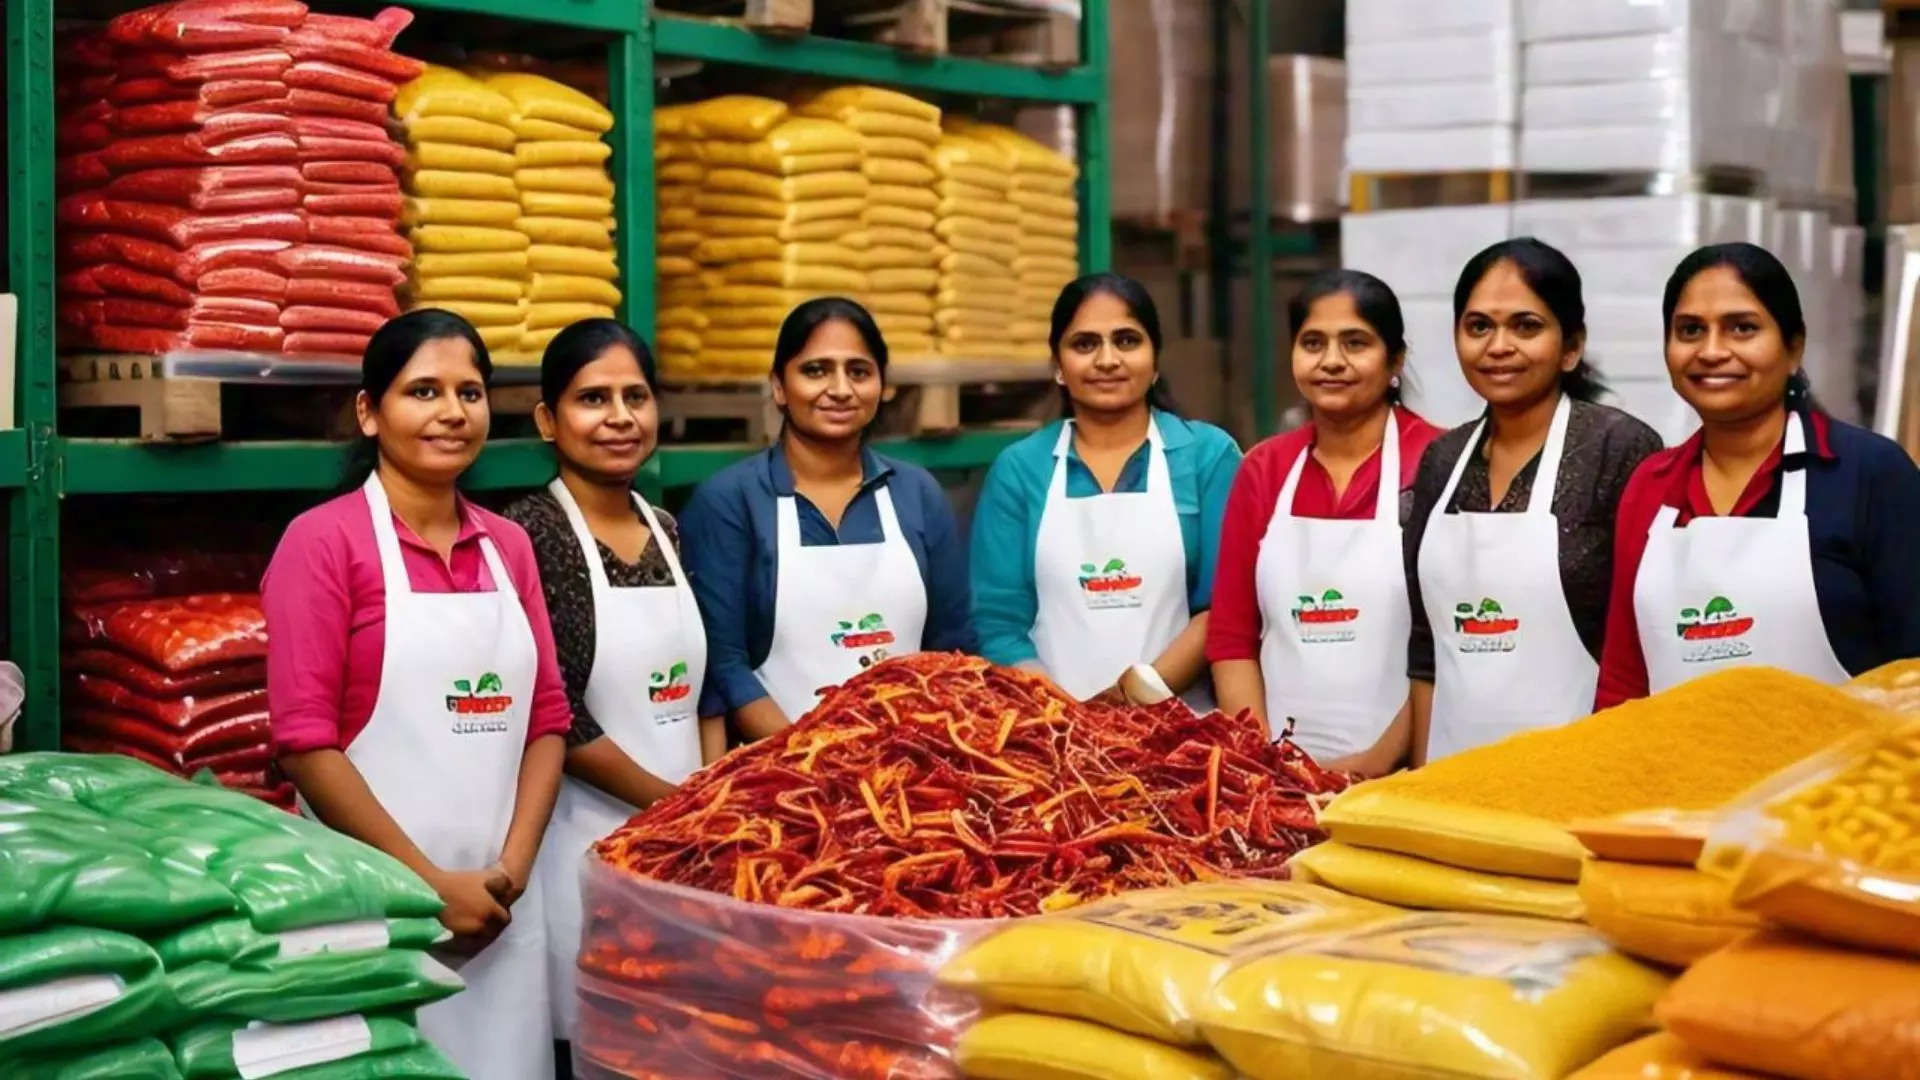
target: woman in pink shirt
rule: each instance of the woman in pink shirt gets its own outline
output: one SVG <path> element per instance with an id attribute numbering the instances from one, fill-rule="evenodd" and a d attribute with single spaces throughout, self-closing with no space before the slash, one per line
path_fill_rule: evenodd
<path id="1" fill-rule="evenodd" d="M 484 344 L 468 322 L 448 312 L 424 309 L 389 321 L 367 343 L 356 413 L 374 464 L 363 486 L 297 517 L 281 540 L 262 586 L 269 635 L 268 682 L 275 741 L 281 766 L 297 786 L 306 813 L 403 861 L 439 892 L 467 990 L 418 1014 L 422 1031 L 474 1080 L 540 1080 L 554 1075 L 539 890 L 528 891 L 535 859 L 555 800 L 570 718 L 531 544 L 521 528 L 460 498 L 455 483 L 479 455 L 488 433 L 491 362 Z"/>

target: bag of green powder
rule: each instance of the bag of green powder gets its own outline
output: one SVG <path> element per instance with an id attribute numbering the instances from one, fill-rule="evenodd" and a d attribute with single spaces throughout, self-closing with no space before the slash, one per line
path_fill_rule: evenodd
<path id="1" fill-rule="evenodd" d="M 365 1016 L 351 1014 L 319 1020 L 285 1025 L 220 1018 L 196 1025 L 174 1037 L 173 1055 L 185 1080 L 226 1080 L 239 1075 L 262 1077 L 382 1055 L 427 1044 L 407 1014 Z"/>
<path id="2" fill-rule="evenodd" d="M 226 1016 L 277 1023 L 290 1023 L 355 1013 L 419 1006 L 445 998 L 465 988 L 458 975 L 425 952 L 385 950 L 379 952 L 280 959 L 244 966 L 201 962 L 168 973 L 164 980 L 186 1017 Z"/>
<path id="3" fill-rule="evenodd" d="M 336 955 L 388 949 L 424 950 L 442 943 L 451 936 L 437 919 L 427 918 L 353 921 L 271 933 L 256 930 L 245 918 L 230 918 L 199 924 L 156 940 L 153 944 L 167 970 L 174 970 L 202 961 L 248 965 L 275 959 L 292 959 L 313 955 Z"/>
<path id="4" fill-rule="evenodd" d="M 0 933 L 15 933 L 57 921 L 138 932 L 166 929 L 234 911 L 234 898 L 226 887 L 190 867 L 169 860 L 142 843 L 152 836 L 136 823 L 115 822 L 78 803 L 47 802 L 0 787 Z"/>
<path id="5" fill-rule="evenodd" d="M 155 1038 L 148 1037 L 114 1044 L 95 1049 L 46 1053 L 11 1062 L 0 1062 L 0 1074 L 11 1080 L 182 1080 L 168 1046 Z"/>
<path id="6" fill-rule="evenodd" d="M 0 1059 L 36 1050 L 87 1046 L 108 1039 L 126 1039 L 154 1032 L 174 1019 L 173 1002 L 161 972 L 160 959 L 145 942 L 118 932 L 76 927 L 57 927 L 0 939 Z"/>

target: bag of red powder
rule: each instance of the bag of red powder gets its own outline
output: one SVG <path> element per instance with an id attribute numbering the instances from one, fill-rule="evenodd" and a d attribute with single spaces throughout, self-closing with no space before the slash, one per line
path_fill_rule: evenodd
<path id="1" fill-rule="evenodd" d="M 61 199 L 55 216 L 62 227 L 127 233 L 186 249 L 205 243 L 227 240 L 304 240 L 308 235 L 307 225 L 301 215 L 292 211 L 264 211 L 230 214 L 204 214 L 178 206 L 103 198 L 95 193 Z"/>
<path id="2" fill-rule="evenodd" d="M 198 296 L 189 310 L 189 330 L 196 324 L 237 324 L 247 326 L 269 327 L 278 326 L 281 311 L 280 304 L 275 301 L 234 295 L 203 295 Z"/>
<path id="3" fill-rule="evenodd" d="M 379 163 L 392 170 L 398 170 L 405 162 L 405 152 L 398 144 L 388 139 L 380 140 L 295 134 L 294 138 L 301 157 L 307 160 L 357 161 Z"/>
<path id="4" fill-rule="evenodd" d="M 64 659 L 63 666 L 66 670 L 111 680 L 137 693 L 155 698 L 178 698 L 190 695 L 208 695 L 265 685 L 266 676 L 264 661 L 254 660 L 200 668 L 185 673 L 173 674 L 150 667 L 123 654 L 104 648 L 87 648 L 73 651 Z"/>
<path id="5" fill-rule="evenodd" d="M 411 255 L 403 256 L 340 246 L 310 243 L 292 246 L 276 257 L 275 266 L 291 278 L 324 278 L 333 277 L 378 283 L 396 287 L 405 281 L 404 268 Z"/>
<path id="6" fill-rule="evenodd" d="M 304 185 L 297 167 L 290 165 L 161 168 L 124 174 L 108 182 L 101 193 L 107 198 L 179 206 L 195 210 L 218 213 L 286 209 L 300 205 Z"/>
<path id="7" fill-rule="evenodd" d="M 189 308 L 151 301 L 120 297 L 109 297 L 92 303 L 98 304 L 98 314 L 88 320 L 95 323 L 184 330 L 188 324 Z"/>
<path id="8" fill-rule="evenodd" d="M 304 160 L 299 165 L 303 180 L 314 183 L 352 184 L 384 184 L 397 181 L 395 170 L 381 164 L 363 160 L 326 161 L 322 160 Z"/>
<path id="9" fill-rule="evenodd" d="M 100 151 L 102 159 L 116 174 L 170 166 L 241 165 L 292 163 L 300 157 L 299 143 L 287 134 L 265 134 L 228 139 L 224 141 L 209 140 L 193 133 L 118 138 Z"/>
<path id="10" fill-rule="evenodd" d="M 114 141 L 116 135 L 113 125 L 114 107 L 107 102 L 99 101 L 80 108 L 60 117 L 55 126 L 55 146 L 57 154 L 68 155 L 104 149 Z"/>
<path id="11" fill-rule="evenodd" d="M 200 295 L 207 296 L 247 297 L 282 304 L 287 301 L 288 278 L 276 272 L 247 267 L 238 267 L 213 271 L 202 275 L 197 285 Z"/>
<path id="12" fill-rule="evenodd" d="M 162 77 L 143 77 L 116 81 L 105 96 L 118 107 L 128 107 L 165 103 L 190 102 L 209 109 L 230 108 L 246 105 L 290 106 L 288 89 L 279 78 L 261 79 L 225 79 L 197 84 L 186 84 Z"/>
<path id="13" fill-rule="evenodd" d="M 161 78 L 177 83 L 195 84 L 224 80 L 283 80 L 293 65 L 292 57 L 281 48 L 264 48 L 249 50 L 192 54 L 155 49 L 124 52 L 118 61 L 118 74 L 121 79 Z"/>
<path id="14" fill-rule="evenodd" d="M 264 686 L 213 695 L 192 695 L 176 698 L 151 697 L 136 692 L 109 679 L 77 672 L 72 678 L 72 689 L 77 701 L 93 703 L 144 717 L 173 730 L 185 730 L 210 722 L 263 711 L 266 706 L 266 691 Z"/>
<path id="15" fill-rule="evenodd" d="M 404 202 L 399 190 L 370 186 L 364 190 L 356 192 L 308 193 L 300 202 L 301 208 L 310 214 L 380 217 L 398 221 L 403 210 Z"/>
<path id="16" fill-rule="evenodd" d="M 394 230 L 397 223 L 391 220 L 365 217 L 316 215 L 304 219 L 308 238 L 314 243 L 336 245 L 384 254 L 402 259 L 410 259 L 412 254 L 411 244 Z"/>
<path id="17" fill-rule="evenodd" d="M 337 356 L 355 358 L 363 356 L 371 335 L 324 331 L 298 331 L 286 334 L 282 351 L 289 354 L 307 354 Z"/>
<path id="18" fill-rule="evenodd" d="M 316 32 L 326 37 L 381 49 L 389 48 L 400 33 L 415 21 L 413 14 L 403 8 L 389 7 L 380 11 L 370 19 L 310 12 L 301 27 L 303 31 Z"/>
<path id="19" fill-rule="evenodd" d="M 61 191 L 76 192 L 94 189 L 108 182 L 114 176 L 97 150 L 59 157 L 55 165 L 56 188 Z"/>
<path id="20" fill-rule="evenodd" d="M 183 0 L 177 3 L 160 4 L 124 14 L 108 22 L 106 35 L 117 44 L 133 46 L 152 42 L 189 50 L 240 49 L 281 40 L 307 17 L 307 6 L 294 0 Z"/>
<path id="21" fill-rule="evenodd" d="M 73 609 L 72 613 L 85 640 L 108 643 L 174 674 L 203 666 L 265 657 L 266 627 L 257 594 L 225 593 L 211 594 Z"/>
<path id="22" fill-rule="evenodd" d="M 185 306 L 192 302 L 193 294 L 171 278 L 138 270 L 118 262 L 98 264 L 61 274 L 56 287 L 62 295 L 119 296 L 143 299 L 176 306 Z"/>
<path id="23" fill-rule="evenodd" d="M 319 60 L 303 60 L 293 64 L 289 55 L 290 66 L 283 69 L 282 76 L 289 88 L 317 90 L 389 104 L 397 94 L 397 84 L 382 77 L 341 65 Z"/>
<path id="24" fill-rule="evenodd" d="M 280 322 L 283 328 L 294 331 L 328 331 L 372 335 L 386 320 L 380 315 L 370 311 L 351 308 L 310 305 L 297 305 L 286 308 L 280 315 Z"/>
<path id="25" fill-rule="evenodd" d="M 182 250 L 165 243 L 117 232 L 62 232 L 57 236 L 56 247 L 60 266 L 73 267 L 116 260 L 147 272 L 166 275 L 193 289 L 204 275 L 218 270 L 244 268 L 278 271 L 280 255 L 295 245 L 285 240 L 246 238 L 208 242 Z"/>
<path id="26" fill-rule="evenodd" d="M 395 84 L 404 83 L 418 77 L 426 68 L 421 61 L 395 53 L 389 49 L 341 39 L 310 28 L 303 28 L 288 35 L 284 46 L 296 62 L 325 62 L 367 73 Z"/>
<path id="27" fill-rule="evenodd" d="M 251 135 L 288 134 L 294 129 L 294 121 L 287 113 L 258 108 L 258 102 L 244 106 L 210 108 L 193 101 L 172 101 L 130 106 L 119 109 L 111 119 L 113 131 L 119 137 L 180 133 L 193 133 L 203 145 L 212 146 Z"/>
<path id="28" fill-rule="evenodd" d="M 271 731 L 268 713 L 264 711 L 213 721 L 182 731 L 168 729 L 142 716 L 93 705 L 77 704 L 67 707 L 62 734 L 75 734 L 124 746 L 137 747 L 170 763 L 179 763 L 270 744 Z"/>
<path id="29" fill-rule="evenodd" d="M 399 315 L 399 307 L 392 287 L 382 284 L 326 278 L 292 279 L 286 289 L 287 304 L 365 310 L 386 319 Z"/>
<path id="30" fill-rule="evenodd" d="M 285 332 L 277 326 L 245 325 L 232 323 L 207 322 L 192 322 L 185 335 L 187 344 L 198 349 L 266 353 L 280 352 L 284 343 Z"/>
<path id="31" fill-rule="evenodd" d="M 142 355 L 162 355 L 185 347 L 189 344 L 181 332 L 138 327 L 115 327 L 100 325 L 89 325 L 77 330 L 63 326 L 59 338 L 60 346 L 67 348 L 90 348 L 119 353 Z"/>
<path id="32" fill-rule="evenodd" d="M 375 124 L 384 123 L 387 116 L 387 106 L 376 101 L 313 89 L 295 89 L 289 91 L 286 100 L 287 109 L 292 115 L 331 116 Z"/>

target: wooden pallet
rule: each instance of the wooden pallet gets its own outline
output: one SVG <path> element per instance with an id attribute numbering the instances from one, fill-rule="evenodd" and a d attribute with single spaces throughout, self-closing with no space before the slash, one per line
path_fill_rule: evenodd
<path id="1" fill-rule="evenodd" d="M 769 380 L 765 376 L 709 380 L 663 387 L 658 395 L 663 437 L 676 441 L 746 442 L 758 446 L 770 445 L 780 430 L 783 415 L 773 401 Z"/>
<path id="2" fill-rule="evenodd" d="M 808 32 L 812 24 L 815 0 L 657 0 L 656 6 L 661 12 L 722 17 L 758 31 L 796 34 Z"/>
<path id="3" fill-rule="evenodd" d="M 1079 62 L 1079 19 L 1028 0 L 814 0 L 814 32 L 861 37 L 925 55 L 973 55 L 1050 67 L 1071 67 Z"/>
<path id="4" fill-rule="evenodd" d="M 1514 201 L 1517 196 L 1516 172 L 1512 170 L 1485 170 L 1477 171 L 1425 173 L 1353 173 L 1349 179 L 1349 211 L 1355 213 L 1383 210 L 1504 203 Z"/>
<path id="5" fill-rule="evenodd" d="M 358 435 L 353 406 L 359 376 L 358 365 L 344 366 L 340 378 L 328 380 L 239 380 L 167 374 L 165 358 L 127 354 L 80 354 L 61 357 L 59 396 L 63 432 L 110 437 L 134 436 L 149 442 L 203 442 L 230 436 L 340 439 Z M 499 417 L 526 417 L 540 398 L 537 385 L 496 386 L 489 395 L 492 411 Z"/>

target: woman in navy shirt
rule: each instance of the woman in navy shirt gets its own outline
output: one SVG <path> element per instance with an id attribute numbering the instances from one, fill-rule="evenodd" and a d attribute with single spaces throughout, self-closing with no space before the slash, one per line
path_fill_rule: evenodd
<path id="1" fill-rule="evenodd" d="M 1920 472 L 1896 443 L 1833 419 L 1812 404 L 1801 367 L 1806 329 L 1797 292 L 1785 268 L 1771 253 L 1747 243 L 1701 248 L 1681 262 L 1667 284 L 1663 303 L 1667 364 L 1675 389 L 1700 415 L 1703 428 L 1684 444 L 1649 457 L 1634 474 L 1621 501 L 1616 538 L 1615 579 L 1596 705 L 1605 708 L 1731 665 L 1772 665 L 1835 684 L 1886 662 L 1920 655 L 1920 562 L 1914 559 L 1920 516 Z"/>
<path id="2" fill-rule="evenodd" d="M 716 474 L 698 488 L 679 519 L 686 562 L 708 634 L 708 664 L 701 715 L 730 714 L 742 734 L 755 740 L 777 732 L 813 707 L 821 689 L 839 684 L 882 658 L 924 650 L 975 651 L 964 546 L 945 495 L 928 471 L 872 452 L 863 438 L 880 405 L 888 356 L 886 344 L 868 311 L 849 299 L 820 297 L 795 307 L 780 327 L 771 373 L 772 393 L 787 419 L 777 444 Z"/>

